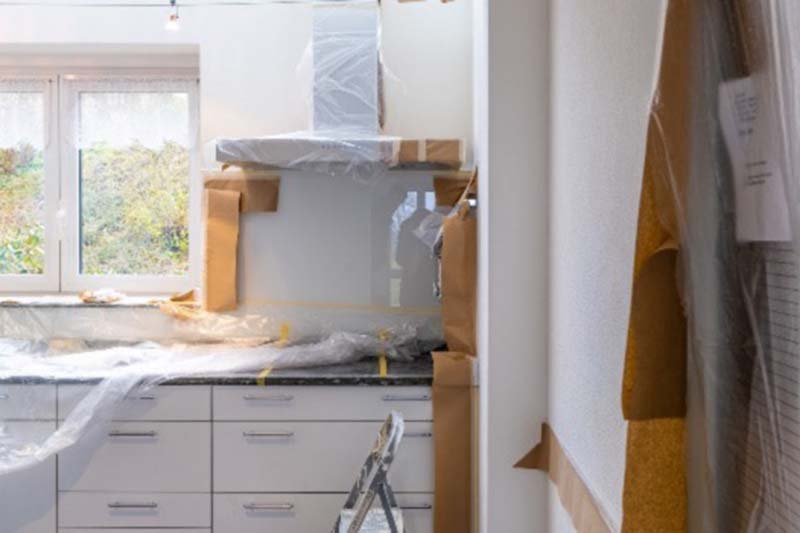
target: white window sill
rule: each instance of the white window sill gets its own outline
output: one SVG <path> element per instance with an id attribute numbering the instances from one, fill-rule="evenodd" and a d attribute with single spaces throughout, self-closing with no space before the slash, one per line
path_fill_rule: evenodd
<path id="1" fill-rule="evenodd" d="M 20 295 L 0 293 L 0 307 L 37 307 L 41 308 L 56 307 L 73 307 L 77 308 L 96 307 L 146 308 L 153 308 L 158 307 L 154 300 L 169 300 L 169 295 L 162 294 L 126 296 L 119 301 L 112 303 L 85 303 L 81 301 L 77 294 L 29 295 Z"/>

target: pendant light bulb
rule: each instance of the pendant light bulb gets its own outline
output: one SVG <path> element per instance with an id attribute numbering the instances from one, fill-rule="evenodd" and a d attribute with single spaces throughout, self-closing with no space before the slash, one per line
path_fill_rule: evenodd
<path id="1" fill-rule="evenodd" d="M 176 32 L 180 30 L 180 20 L 178 11 L 177 0 L 170 0 L 170 4 L 172 11 L 169 16 L 165 25 L 165 30 L 169 31 Z"/>

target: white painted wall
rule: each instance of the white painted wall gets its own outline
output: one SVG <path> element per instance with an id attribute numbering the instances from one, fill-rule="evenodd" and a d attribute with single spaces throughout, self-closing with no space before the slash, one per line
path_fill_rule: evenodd
<path id="1" fill-rule="evenodd" d="M 664 1 L 616 0 L 593 2 L 582 0 L 559 0 L 552 3 L 553 64 L 552 105 L 550 310 L 549 421 L 615 529 L 620 527 L 621 518 L 626 426 L 621 413 L 620 393 L 629 306 L 637 212 L 644 156 L 647 113 L 655 78 L 664 6 Z M 550 532 L 571 531 L 571 525 L 558 504 L 554 504 Z"/>
<path id="2" fill-rule="evenodd" d="M 546 531 L 547 517 L 547 482 L 542 473 L 513 469 L 513 465 L 538 440 L 541 422 L 546 418 L 548 331 L 548 172 L 550 63 L 549 0 L 481 0 L 477 7 L 477 36 L 482 54 L 476 54 L 477 112 L 480 124 L 476 150 L 480 163 L 480 280 L 479 355 L 481 359 L 481 529 L 482 533 L 517 533 Z"/>

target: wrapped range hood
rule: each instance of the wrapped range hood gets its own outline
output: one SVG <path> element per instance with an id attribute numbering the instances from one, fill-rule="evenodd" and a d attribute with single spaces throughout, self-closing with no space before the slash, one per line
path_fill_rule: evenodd
<path id="1" fill-rule="evenodd" d="M 380 8 L 377 2 L 364 3 L 337 3 L 317 4 L 313 8 L 312 39 L 310 49 L 313 73 L 310 103 L 310 127 L 307 131 L 253 138 L 225 138 L 216 140 L 214 153 L 217 161 L 224 164 L 257 165 L 272 168 L 301 169 L 333 174 L 372 173 L 394 167 L 459 169 L 463 160 L 463 143 L 456 139 L 406 139 L 382 134 L 382 72 L 380 52 Z"/>

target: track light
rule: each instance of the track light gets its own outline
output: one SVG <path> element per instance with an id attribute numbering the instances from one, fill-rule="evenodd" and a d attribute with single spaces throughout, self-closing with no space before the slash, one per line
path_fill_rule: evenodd
<path id="1" fill-rule="evenodd" d="M 175 32 L 180 30 L 179 14 L 178 9 L 177 0 L 170 0 L 170 5 L 172 10 L 165 25 L 165 30 Z"/>

